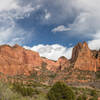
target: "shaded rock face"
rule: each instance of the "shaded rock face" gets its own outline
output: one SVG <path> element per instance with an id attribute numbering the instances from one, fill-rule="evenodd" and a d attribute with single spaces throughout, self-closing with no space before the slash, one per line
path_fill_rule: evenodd
<path id="1" fill-rule="evenodd" d="M 92 52 L 93 58 L 97 59 L 96 60 L 96 64 L 97 70 L 99 70 L 100 72 L 100 49 L 99 51 L 93 50 Z"/>
<path id="2" fill-rule="evenodd" d="M 81 51 L 82 47 L 82 43 L 78 43 L 73 49 L 72 54 L 71 62 L 75 62 L 76 61 L 80 51 Z"/>
<path id="3" fill-rule="evenodd" d="M 57 63 L 59 66 L 59 68 L 61 71 L 64 70 L 64 69 L 69 67 L 70 65 L 70 63 L 68 59 L 64 57 L 60 57 L 57 62 Z"/>
<path id="4" fill-rule="evenodd" d="M 54 61 L 44 58 L 43 57 L 43 62 L 47 63 L 47 69 L 51 71 L 56 72 L 58 70 L 60 70 L 61 71 L 70 66 L 70 63 L 68 59 L 64 57 L 61 57 L 57 60 L 59 61 Z"/>

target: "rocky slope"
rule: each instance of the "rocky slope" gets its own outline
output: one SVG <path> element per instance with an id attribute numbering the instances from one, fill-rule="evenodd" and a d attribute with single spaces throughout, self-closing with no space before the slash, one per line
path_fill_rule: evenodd
<path id="1" fill-rule="evenodd" d="M 0 46 L 0 71 L 1 75 L 0 78 L 3 75 L 7 76 L 11 76 L 11 77 L 15 76 L 19 76 L 21 77 L 22 75 L 30 77 L 35 80 L 43 82 L 48 84 L 59 80 L 65 80 L 65 81 L 70 83 L 73 82 L 87 82 L 95 80 L 95 76 L 94 73 L 100 71 L 100 51 L 93 50 L 95 51 L 90 50 L 86 42 L 82 43 L 78 43 L 73 49 L 72 53 L 72 57 L 69 61 L 68 59 L 64 57 L 61 57 L 57 60 L 59 61 L 53 61 L 46 58 L 40 57 L 38 53 L 30 50 L 27 50 L 20 46 L 16 44 L 16 45 L 12 47 L 8 45 L 4 45 Z"/>
<path id="2" fill-rule="evenodd" d="M 89 49 L 88 45 L 85 41 L 82 45 L 82 43 L 78 43 L 78 45 L 74 47 L 72 55 L 72 62 L 74 62 L 74 68 L 77 69 L 90 71 L 94 71 L 94 72 L 98 71 L 98 70 L 100 66 L 100 60 L 99 56 L 100 52 L 99 51 L 95 51 L 95 52 Z"/>
<path id="3" fill-rule="evenodd" d="M 27 50 L 16 44 L 16 45 L 12 47 L 7 45 L 0 46 L 0 72 L 7 75 L 16 75 L 20 74 L 29 75 L 31 71 L 36 70 L 34 71 L 40 70 L 44 63 L 46 63 L 47 67 L 47 69 L 52 71 L 56 72 L 57 69 L 63 70 L 65 66 L 66 67 L 69 66 L 69 60 L 68 62 L 67 58 L 59 58 L 57 62 L 44 58 L 41 58 L 38 53 L 30 50 Z"/>
<path id="4" fill-rule="evenodd" d="M 96 66 L 97 68 L 96 64 L 96 60 L 97 59 L 93 58 L 91 50 L 89 49 L 87 44 L 88 43 L 84 42 L 79 52 L 78 53 L 77 59 L 75 63 L 74 68 L 77 69 L 75 68 L 82 70 L 95 71 L 96 73 Z"/>

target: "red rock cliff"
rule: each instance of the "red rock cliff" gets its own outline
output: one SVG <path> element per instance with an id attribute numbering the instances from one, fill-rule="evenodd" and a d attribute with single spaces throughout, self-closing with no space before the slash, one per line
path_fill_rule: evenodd
<path id="1" fill-rule="evenodd" d="M 16 45 L 12 47 L 8 45 L 6 45 L 0 46 L 0 72 L 1 72 L 6 75 L 20 75 L 18 74 L 30 75 L 30 72 L 36 71 L 37 69 L 37 71 L 41 70 L 43 62 L 44 63 L 48 64 L 46 65 L 47 69 L 55 72 L 56 72 L 60 67 L 62 71 L 64 68 L 65 67 L 69 66 L 69 63 L 67 59 L 62 59 L 61 57 L 58 61 L 54 61 L 47 59 L 41 58 L 38 53 L 30 50 L 27 50 L 16 44 Z"/>
<path id="2" fill-rule="evenodd" d="M 67 68 L 73 65 L 74 63 L 74 69 L 85 70 L 91 71 L 95 71 L 100 70 L 100 51 L 91 51 L 88 46 L 86 42 L 82 43 L 78 43 L 73 49 L 72 56 L 71 60 L 68 60 L 68 59 L 64 57 L 61 57 L 57 60 L 59 61 L 54 61 L 44 58 L 40 57 L 38 53 L 30 50 L 27 50 L 18 45 L 16 45 L 12 47 L 8 45 L 6 45 L 0 46 L 0 72 L 5 74 L 6 75 L 20 75 L 18 74 L 30 75 L 30 72 L 37 71 L 41 70 L 43 63 L 46 63 L 46 69 L 51 71 L 56 72 L 59 70 L 62 71 Z"/>
<path id="3" fill-rule="evenodd" d="M 29 74 L 30 71 L 33 70 L 33 66 L 41 66 L 42 61 L 38 53 L 28 50 L 26 50 L 20 46 L 18 45 L 14 45 L 16 46 L 11 47 L 7 45 L 2 45 L 4 46 L 0 46 L 0 72 L 1 72 L 5 74 L 11 75 L 24 74 Z"/>
<path id="4" fill-rule="evenodd" d="M 77 58 L 73 57 L 75 58 L 75 61 L 76 59 L 74 67 L 75 69 L 84 70 L 92 71 L 96 71 L 96 66 L 97 68 L 96 64 L 96 60 L 97 59 L 93 58 L 91 50 L 89 48 L 87 43 L 85 41 L 81 46 L 81 48 L 77 48 L 78 46 L 77 44 L 76 49 L 80 49 L 76 51 L 79 51 L 76 57 Z M 74 55 L 74 53 L 72 54 Z M 74 47 L 74 49 L 75 49 L 75 48 Z"/>

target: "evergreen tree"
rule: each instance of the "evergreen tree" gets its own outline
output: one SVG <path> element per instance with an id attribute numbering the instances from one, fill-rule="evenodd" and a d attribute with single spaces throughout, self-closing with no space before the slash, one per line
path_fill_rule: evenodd
<path id="1" fill-rule="evenodd" d="M 49 91 L 47 95 L 48 99 L 51 100 L 75 100 L 75 97 L 74 93 L 71 88 L 67 86 L 64 82 L 58 82 L 53 85 L 53 86 Z"/>

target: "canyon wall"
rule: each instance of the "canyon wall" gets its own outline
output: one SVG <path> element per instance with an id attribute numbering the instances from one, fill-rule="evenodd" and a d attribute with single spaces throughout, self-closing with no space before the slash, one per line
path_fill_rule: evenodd
<path id="1" fill-rule="evenodd" d="M 64 57 L 61 57 L 57 60 L 59 61 L 48 60 L 50 59 L 40 57 L 39 53 L 29 50 L 25 49 L 17 44 L 13 46 L 5 45 L 0 46 L 0 72 L 6 75 L 22 75 L 20 74 L 26 75 L 30 75 L 31 72 L 36 71 L 40 71 L 43 66 L 44 62 L 46 65 L 46 69 L 51 71 L 56 72 L 59 70 L 62 71 L 68 68 L 69 68 L 72 64 L 74 69 L 77 69 L 85 71 L 92 71 L 96 72 L 96 71 L 100 70 L 100 51 L 93 50 L 95 51 L 90 50 L 87 43 L 86 42 L 82 43 L 78 43 L 73 49 L 72 53 L 72 57 L 69 61 L 68 59 Z"/>

